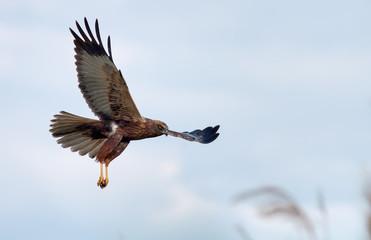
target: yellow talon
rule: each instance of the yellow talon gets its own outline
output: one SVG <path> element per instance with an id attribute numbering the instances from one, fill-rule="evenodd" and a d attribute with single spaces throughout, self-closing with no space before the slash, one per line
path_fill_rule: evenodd
<path id="1" fill-rule="evenodd" d="M 100 186 L 102 189 L 102 184 L 104 183 L 103 168 L 103 163 L 100 163 L 100 176 L 97 183 L 97 186 Z"/>
<path id="2" fill-rule="evenodd" d="M 99 179 L 97 183 L 97 187 L 98 186 L 103 189 L 104 188 L 107 186 L 109 181 L 108 176 L 108 167 L 109 166 L 105 165 L 106 173 L 106 178 L 104 178 L 103 173 L 103 163 L 100 163 L 100 173 L 101 171 Z"/>

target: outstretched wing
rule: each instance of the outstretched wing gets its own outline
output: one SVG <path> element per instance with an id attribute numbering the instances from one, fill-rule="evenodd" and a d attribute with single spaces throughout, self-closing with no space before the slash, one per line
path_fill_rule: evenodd
<path id="1" fill-rule="evenodd" d="M 122 118 L 137 119 L 142 119 L 142 118 L 131 96 L 127 85 L 120 71 L 116 67 L 113 61 L 111 50 L 110 37 L 108 37 L 108 55 L 103 46 L 99 32 L 98 19 L 95 23 L 96 40 L 89 26 L 86 17 L 84 20 L 86 30 L 89 36 L 89 38 L 76 20 L 76 25 L 81 37 L 79 36 L 70 28 L 71 33 L 74 37 L 75 50 L 76 54 L 75 56 L 78 75 L 79 87 L 87 103 L 94 113 L 101 119 L 111 119 L 113 120 Z"/>
<path id="2" fill-rule="evenodd" d="M 206 144 L 209 143 L 213 142 L 219 135 L 217 132 L 220 126 L 218 125 L 214 127 L 208 127 L 202 130 L 198 129 L 191 132 L 185 132 L 181 133 L 169 130 L 168 129 L 168 134 L 172 136 L 182 138 L 189 141 L 194 141 Z"/>

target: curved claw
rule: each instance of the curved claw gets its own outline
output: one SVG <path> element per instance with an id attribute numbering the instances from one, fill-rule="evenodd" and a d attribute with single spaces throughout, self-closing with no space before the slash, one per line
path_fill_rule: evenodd
<path id="1" fill-rule="evenodd" d="M 102 183 L 101 182 L 99 186 L 102 190 L 103 189 L 107 186 L 108 182 L 105 182 L 105 179 Z"/>
<path id="2" fill-rule="evenodd" d="M 105 188 L 108 184 L 109 181 L 107 176 L 101 183 L 100 185 L 99 185 L 101 189 Z"/>

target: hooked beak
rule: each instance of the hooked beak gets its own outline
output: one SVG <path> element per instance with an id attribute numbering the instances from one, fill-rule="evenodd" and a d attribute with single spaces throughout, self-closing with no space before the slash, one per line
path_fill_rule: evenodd
<path id="1" fill-rule="evenodd" d="M 168 135 L 168 130 L 166 130 L 164 134 L 165 134 L 166 138 Z"/>

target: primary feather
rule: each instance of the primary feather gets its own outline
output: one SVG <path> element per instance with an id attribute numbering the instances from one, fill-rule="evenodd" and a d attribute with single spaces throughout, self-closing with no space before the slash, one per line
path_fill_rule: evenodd
<path id="1" fill-rule="evenodd" d="M 77 27 L 81 37 L 71 29 L 70 30 L 75 39 L 74 41 L 76 54 L 75 56 L 78 75 L 79 87 L 87 103 L 94 113 L 102 120 L 109 119 L 142 119 L 142 118 L 132 98 L 127 85 L 121 73 L 116 67 L 112 58 L 110 43 L 110 38 L 108 38 L 108 44 L 109 56 L 103 46 L 100 35 L 98 23 L 97 20 L 95 26 L 98 42 L 95 38 L 85 17 L 85 24 L 89 37 L 84 32 L 81 26 L 76 22 Z"/>

